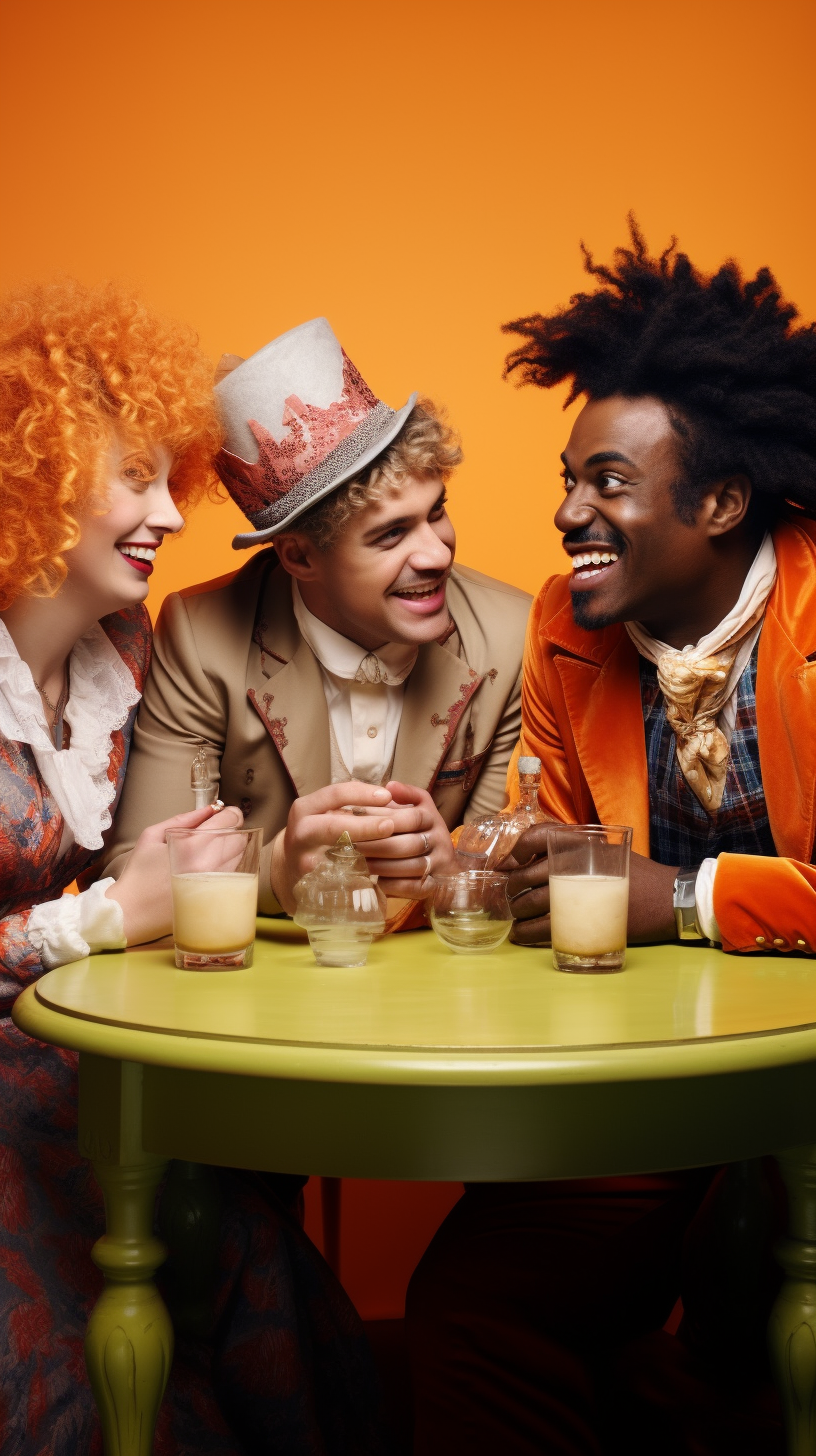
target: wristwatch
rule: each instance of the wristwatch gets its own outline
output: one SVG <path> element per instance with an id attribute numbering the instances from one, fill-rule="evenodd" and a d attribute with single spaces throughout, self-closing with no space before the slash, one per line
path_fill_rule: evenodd
<path id="1" fill-rule="evenodd" d="M 696 897 L 696 884 L 700 866 L 689 869 L 681 870 L 675 878 L 673 890 L 673 905 L 677 936 L 680 941 L 700 941 L 706 939 L 698 923 Z"/>

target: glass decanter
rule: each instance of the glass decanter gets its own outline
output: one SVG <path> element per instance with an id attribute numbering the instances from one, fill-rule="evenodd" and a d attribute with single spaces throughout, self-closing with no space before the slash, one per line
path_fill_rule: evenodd
<path id="1" fill-rule="evenodd" d="M 522 756 L 518 761 L 520 796 L 515 806 L 465 825 L 458 839 L 455 855 L 464 869 L 493 870 L 509 855 L 522 833 L 532 825 L 547 821 L 548 817 L 541 809 L 538 800 L 541 772 L 541 761 L 538 757 Z"/>
<path id="2" fill-rule="evenodd" d="M 295 923 L 306 929 L 315 959 L 319 965 L 351 967 L 365 965 L 371 941 L 384 931 L 383 897 L 369 875 L 365 857 L 357 851 L 348 833 L 344 832 L 335 844 L 326 851 L 325 858 L 298 881 L 294 888 L 296 904 Z"/>

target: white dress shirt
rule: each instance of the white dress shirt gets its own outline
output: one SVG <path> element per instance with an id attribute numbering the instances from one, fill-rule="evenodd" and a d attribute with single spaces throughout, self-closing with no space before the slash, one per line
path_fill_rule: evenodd
<path id="1" fill-rule="evenodd" d="M 333 782 L 343 781 L 346 777 L 376 784 L 385 783 L 391 769 L 402 712 L 405 680 L 416 662 L 418 647 L 404 644 L 386 644 L 370 652 L 334 630 L 309 611 L 293 577 L 292 581 L 293 609 L 302 635 L 320 664 L 331 729 L 336 743 L 338 764 L 333 753 Z"/>

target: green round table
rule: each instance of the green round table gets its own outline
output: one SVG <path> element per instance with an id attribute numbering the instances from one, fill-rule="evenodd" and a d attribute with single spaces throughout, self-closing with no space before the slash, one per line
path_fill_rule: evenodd
<path id="1" fill-rule="evenodd" d="M 790 1194 L 790 1227 L 778 1253 L 787 1276 L 771 1319 L 770 1340 L 787 1419 L 790 1456 L 816 1454 L 816 960 L 791 955 L 728 957 L 714 950 L 676 945 L 632 949 L 619 976 L 571 976 L 554 972 L 548 951 L 510 947 L 488 956 L 452 956 L 430 932 L 405 933 L 374 944 L 365 968 L 335 969 L 316 967 L 302 933 L 289 922 L 260 920 L 253 968 L 211 973 L 177 970 L 168 943 L 140 950 L 98 955 L 49 973 L 18 998 L 13 1019 L 30 1036 L 80 1052 L 79 1143 L 105 1191 L 108 1230 L 93 1251 L 107 1284 L 90 1320 L 85 1352 L 110 1456 L 147 1456 L 172 1352 L 172 1327 L 151 1278 L 166 1252 L 152 1230 L 154 1197 L 169 1160 L 340 1177 L 495 1181 L 592 1176 L 725 1163 L 776 1153 Z"/>

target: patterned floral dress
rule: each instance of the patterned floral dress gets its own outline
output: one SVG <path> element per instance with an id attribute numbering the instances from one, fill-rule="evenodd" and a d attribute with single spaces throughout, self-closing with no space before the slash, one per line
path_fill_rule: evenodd
<path id="1" fill-rule="evenodd" d="M 64 819 L 39 773 L 29 745 L 0 738 L 0 1456 L 102 1456 L 101 1433 L 84 1367 L 83 1344 L 86 1321 L 102 1285 L 89 1251 L 104 1229 L 101 1193 L 76 1147 L 77 1055 L 30 1039 L 15 1028 L 9 1016 L 16 995 L 45 971 L 26 926 L 32 905 L 55 899 L 96 857 L 76 843 L 60 858 Z M 297 1196 L 299 1181 L 221 1171 L 222 1219 L 214 1336 L 209 1342 L 180 1342 L 157 1429 L 156 1456 L 248 1456 L 257 1451 L 282 1456 L 371 1456 L 381 1451 L 376 1388 L 362 1328 L 355 1310 L 299 1224 Z M 109 616 L 102 624 L 141 692 L 150 651 L 150 623 L 142 607 Z M 136 708 L 112 738 L 108 773 L 118 801 Z"/>

